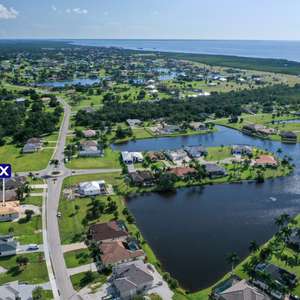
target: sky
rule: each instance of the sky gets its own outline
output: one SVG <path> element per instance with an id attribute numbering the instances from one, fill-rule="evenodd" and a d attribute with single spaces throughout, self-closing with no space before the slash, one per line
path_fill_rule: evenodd
<path id="1" fill-rule="evenodd" d="M 114 39 L 231 39 L 266 40 L 300 40 L 300 0 L 170 0 L 50 0 L 0 0 L 0 38 L 82 38 L 99 39 L 103 38 Z"/>

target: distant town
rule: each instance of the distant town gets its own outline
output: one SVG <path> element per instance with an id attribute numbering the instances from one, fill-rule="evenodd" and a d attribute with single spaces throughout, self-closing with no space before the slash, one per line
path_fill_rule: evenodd
<path id="1" fill-rule="evenodd" d="M 67 42 L 45 41 L 26 41 L 14 44 L 0 43 L 0 163 L 11 164 L 13 176 L 0 182 L 0 299 L 141 299 L 162 300 L 300 299 L 300 232 L 298 204 L 300 121 L 300 77 L 292 72 L 274 70 L 273 65 L 278 61 L 261 59 L 259 67 L 236 57 L 233 66 L 218 65 L 218 56 L 211 56 L 209 61 L 201 61 L 201 56 L 169 53 L 74 45 Z M 234 199 L 234 207 L 217 205 L 227 198 Z M 137 206 L 145 195 L 153 197 L 143 206 Z M 204 201 L 207 192 L 212 206 Z M 222 221 L 222 214 L 231 216 Z M 177 202 L 179 193 L 185 193 Z M 180 224 L 179 232 L 174 223 Z M 197 202 L 192 196 L 197 193 Z"/>

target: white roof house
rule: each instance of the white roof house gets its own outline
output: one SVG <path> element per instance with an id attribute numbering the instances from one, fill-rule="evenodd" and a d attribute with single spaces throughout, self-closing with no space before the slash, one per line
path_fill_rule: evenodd
<path id="1" fill-rule="evenodd" d="M 106 192 L 105 180 L 99 180 L 101 181 L 97 181 L 83 182 L 79 183 L 78 189 L 80 194 L 84 196 L 91 196 L 103 194 Z"/>
<path id="2" fill-rule="evenodd" d="M 138 162 L 142 162 L 144 158 L 142 153 L 140 152 L 132 152 L 124 151 L 122 152 L 121 153 L 122 159 L 125 164 L 132 164 Z"/>

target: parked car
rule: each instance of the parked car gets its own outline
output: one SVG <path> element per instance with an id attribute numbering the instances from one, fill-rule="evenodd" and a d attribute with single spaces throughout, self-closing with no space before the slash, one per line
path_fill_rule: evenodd
<path id="1" fill-rule="evenodd" d="M 27 248 L 27 250 L 34 251 L 35 250 L 39 250 L 39 246 L 36 244 L 30 244 Z"/>

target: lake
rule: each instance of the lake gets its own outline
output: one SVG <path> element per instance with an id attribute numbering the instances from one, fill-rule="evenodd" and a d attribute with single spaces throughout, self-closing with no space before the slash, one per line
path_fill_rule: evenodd
<path id="1" fill-rule="evenodd" d="M 288 177 L 269 180 L 262 184 L 251 183 L 235 184 L 224 184 L 180 189 L 174 194 L 161 194 L 151 193 L 138 196 L 127 201 L 129 209 L 134 215 L 138 225 L 146 239 L 163 265 L 163 268 L 179 281 L 182 286 L 191 291 L 196 291 L 209 286 L 214 283 L 230 270 L 230 266 L 226 262 L 227 253 L 234 251 L 242 258 L 247 257 L 250 240 L 255 240 L 261 244 L 268 240 L 275 233 L 274 218 L 282 213 L 297 214 L 300 210 L 300 145 L 287 145 L 276 142 L 257 139 L 244 135 L 237 131 L 223 127 L 218 127 L 219 131 L 213 134 L 184 137 L 148 139 L 112 146 L 116 149 L 121 150 L 137 151 L 174 149 L 187 145 L 195 145 L 200 144 L 207 146 L 246 144 L 262 148 L 274 152 L 279 148 L 283 149 L 283 154 L 287 154 L 293 158 L 296 165 L 294 174 Z"/>
<path id="2" fill-rule="evenodd" d="M 93 40 L 85 39 L 81 40 L 70 40 L 71 43 L 78 45 L 87 46 L 110 47 L 120 47 L 125 49 L 157 51 L 195 53 L 201 54 L 224 55 L 228 55 L 248 57 L 269 58 L 280 58 L 300 62 L 300 41 L 271 41 L 237 40 L 166 40 L 134 39 L 128 40 L 124 39 L 120 40 L 116 39 L 105 39 Z"/>

